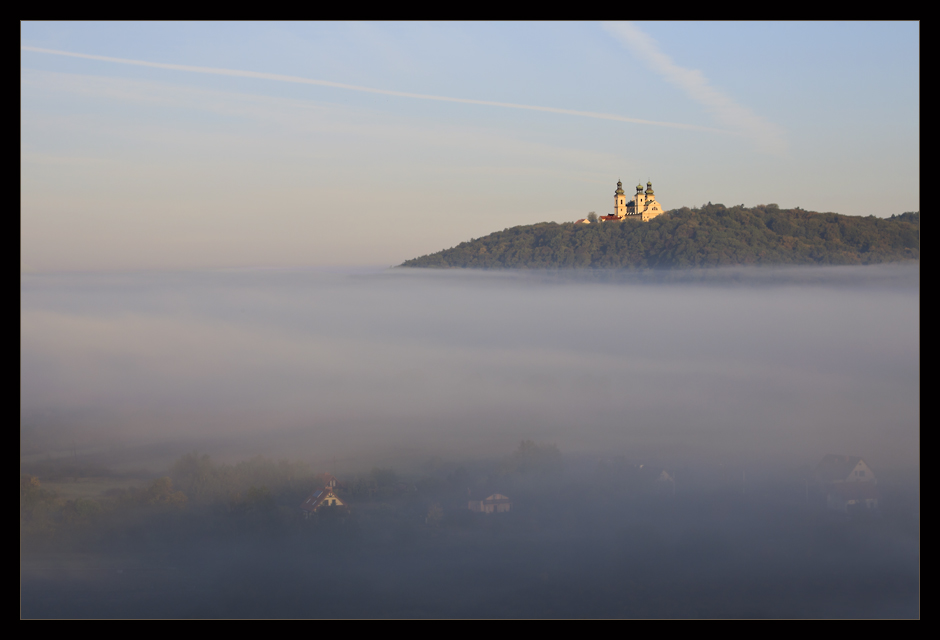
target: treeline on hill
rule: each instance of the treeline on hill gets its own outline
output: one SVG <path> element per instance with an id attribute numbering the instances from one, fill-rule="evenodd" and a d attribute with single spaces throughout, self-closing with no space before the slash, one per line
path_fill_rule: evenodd
<path id="1" fill-rule="evenodd" d="M 784 210 L 773 204 L 750 208 L 709 203 L 697 209 L 684 208 L 668 212 L 648 222 L 630 221 L 583 224 L 567 223 L 543 223 L 506 229 L 443 251 L 406 261 L 400 266 L 442 268 L 617 268 L 621 269 L 706 267 L 738 265 L 856 265 L 919 259 L 919 212 L 909 212 L 885 218 L 849 216 L 796 209 Z"/>

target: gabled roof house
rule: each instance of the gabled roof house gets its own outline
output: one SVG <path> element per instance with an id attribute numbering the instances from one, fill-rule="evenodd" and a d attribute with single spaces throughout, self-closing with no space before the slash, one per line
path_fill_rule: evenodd
<path id="1" fill-rule="evenodd" d="M 300 505 L 300 509 L 307 515 L 315 513 L 324 506 L 346 507 L 344 503 L 334 492 L 331 486 L 315 489 L 305 501 Z"/>
<path id="2" fill-rule="evenodd" d="M 878 507 L 879 494 L 875 475 L 865 461 L 859 457 L 829 454 L 825 456 L 816 468 L 816 477 L 826 491 L 828 507 L 832 510 L 846 512 L 859 509 L 872 510 Z"/>
<path id="3" fill-rule="evenodd" d="M 500 513 L 510 511 L 512 506 L 512 501 L 506 496 L 498 493 L 494 493 L 483 499 L 469 501 L 469 510 L 482 513 Z"/>

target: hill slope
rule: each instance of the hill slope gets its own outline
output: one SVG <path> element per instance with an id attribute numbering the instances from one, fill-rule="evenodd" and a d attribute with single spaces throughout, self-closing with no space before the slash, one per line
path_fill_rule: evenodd
<path id="1" fill-rule="evenodd" d="M 799 210 L 781 210 L 775 204 L 750 208 L 707 204 L 699 209 L 683 208 L 666 213 L 648 222 L 630 221 L 586 224 L 564 223 L 543 223 L 506 229 L 443 251 L 406 261 L 400 266 L 442 268 L 671 268 L 756 264 L 869 264 L 919 259 L 919 213 L 910 212 L 885 218 L 848 216 Z"/>

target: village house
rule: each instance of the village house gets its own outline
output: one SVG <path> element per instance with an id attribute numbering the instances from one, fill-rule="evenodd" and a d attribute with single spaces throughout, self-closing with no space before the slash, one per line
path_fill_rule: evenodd
<path id="1" fill-rule="evenodd" d="M 831 510 L 846 512 L 859 509 L 873 510 L 877 508 L 879 496 L 877 486 L 877 479 L 872 471 L 862 458 L 856 457 L 830 454 L 825 456 L 816 468 L 816 478 L 826 492 L 827 498 L 827 505 Z"/>
<path id="2" fill-rule="evenodd" d="M 633 198 L 628 201 L 622 187 L 622 182 L 618 180 L 617 187 L 614 195 L 615 201 L 613 214 L 599 217 L 598 221 L 612 221 L 633 220 L 648 221 L 660 215 L 664 212 L 662 207 L 655 198 L 651 182 L 648 182 L 644 192 L 642 184 L 638 184 Z"/>
<path id="3" fill-rule="evenodd" d="M 469 500 L 469 510 L 481 513 L 498 513 L 507 512 L 511 510 L 512 503 L 510 499 L 504 495 L 498 493 L 494 493 L 486 498 L 479 500 Z"/>
<path id="4" fill-rule="evenodd" d="M 333 488 L 336 483 L 336 479 L 329 476 L 332 480 L 332 484 L 322 488 L 315 489 L 305 501 L 300 506 L 301 510 L 306 518 L 317 512 L 320 508 L 325 506 L 332 507 L 346 507 L 345 503 L 334 493 Z"/>
<path id="5" fill-rule="evenodd" d="M 637 477 L 641 485 L 654 493 L 675 495 L 675 480 L 672 474 L 665 469 L 659 467 L 640 464 L 637 468 Z"/>

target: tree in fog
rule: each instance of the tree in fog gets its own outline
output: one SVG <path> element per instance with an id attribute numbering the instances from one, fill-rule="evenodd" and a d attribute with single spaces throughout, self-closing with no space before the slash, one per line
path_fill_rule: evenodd
<path id="1" fill-rule="evenodd" d="M 187 501 L 186 495 L 181 491 L 173 491 L 172 480 L 168 477 L 163 477 L 154 481 L 148 490 L 146 499 L 149 504 L 181 505 Z"/>

